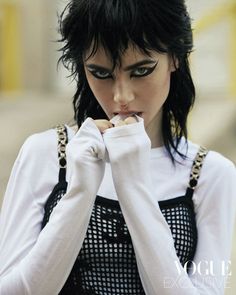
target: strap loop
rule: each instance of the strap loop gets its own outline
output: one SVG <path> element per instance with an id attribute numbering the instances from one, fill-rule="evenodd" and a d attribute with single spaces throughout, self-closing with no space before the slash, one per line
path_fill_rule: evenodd
<path id="1" fill-rule="evenodd" d="M 58 125 L 55 127 L 58 135 L 58 149 L 57 147 L 58 152 L 59 168 L 60 168 L 59 175 L 59 182 L 66 181 L 66 169 L 67 165 L 66 154 L 66 146 L 68 142 L 67 131 L 66 126 L 64 125 Z"/>
<path id="2" fill-rule="evenodd" d="M 189 188 L 193 190 L 196 188 L 200 174 L 201 169 L 203 164 L 204 159 L 206 156 L 208 152 L 209 151 L 205 148 L 201 146 L 194 160 L 191 171 L 189 184 Z"/>

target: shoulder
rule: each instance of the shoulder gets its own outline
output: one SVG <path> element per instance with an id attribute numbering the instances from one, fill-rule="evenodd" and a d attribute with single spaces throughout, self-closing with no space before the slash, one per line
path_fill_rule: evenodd
<path id="1" fill-rule="evenodd" d="M 17 161 L 19 161 L 23 164 L 27 165 L 28 168 L 30 166 L 47 167 L 51 164 L 58 166 L 58 136 L 57 131 L 55 126 L 53 128 L 40 132 L 30 135 L 25 141 L 22 146 L 18 156 Z M 69 141 L 74 135 L 74 131 L 66 125 L 67 134 Z"/>
<path id="2" fill-rule="evenodd" d="M 41 207 L 46 201 L 53 188 L 58 183 L 59 165 L 57 147 L 57 133 L 54 128 L 31 135 L 27 138 L 22 146 L 12 169 L 8 184 L 6 193 L 7 199 L 11 200 L 11 198 L 20 202 L 27 202 L 29 204 L 36 201 Z M 16 189 L 18 192 L 17 198 L 12 194 Z"/>
<path id="3" fill-rule="evenodd" d="M 18 158 L 23 162 L 27 162 L 27 166 L 31 165 L 35 166 L 36 165 L 42 167 L 48 168 L 52 163 L 54 166 L 58 166 L 58 136 L 57 132 L 56 127 L 44 131 L 33 134 L 28 137 L 21 148 Z M 68 139 L 69 141 L 73 137 L 75 132 L 69 126 L 65 125 L 66 127 Z"/>
<path id="4" fill-rule="evenodd" d="M 236 200 L 234 190 L 236 179 L 236 168 L 234 163 L 230 160 L 221 154 L 215 151 L 209 150 L 203 162 L 202 169 L 201 167 L 197 188 L 195 189 L 194 200 L 197 209 L 204 205 L 202 204 L 207 204 L 207 208 L 214 207 L 216 203 L 220 206 L 222 202 L 226 204 L 235 204 Z M 194 144 L 190 142 L 189 149 L 190 147 L 190 155 L 192 153 L 192 157 L 194 160 L 194 154 L 196 155 L 199 149 L 199 145 Z"/>
<path id="5" fill-rule="evenodd" d="M 224 174 L 224 172 L 228 171 L 229 170 L 233 170 L 235 173 L 236 168 L 234 163 L 230 160 L 221 154 L 215 151 L 209 151 L 205 160 L 205 168 L 209 173 Z"/>
<path id="6" fill-rule="evenodd" d="M 199 186 L 204 188 L 201 190 L 205 191 L 205 195 L 209 195 L 212 193 L 213 198 L 216 198 L 219 202 L 219 197 L 223 201 L 231 199 L 235 199 L 235 195 L 234 190 L 235 192 L 236 172 L 236 167 L 234 163 L 230 160 L 221 154 L 217 152 L 213 151 L 209 151 L 209 152 L 204 161 L 202 169 L 200 176 Z"/>
<path id="7" fill-rule="evenodd" d="M 57 134 L 55 129 L 50 129 L 39 133 L 31 134 L 25 141 L 21 149 L 21 154 L 22 152 L 23 156 L 28 158 L 31 157 L 36 157 L 40 159 L 45 158 L 43 157 L 48 157 L 53 154 L 57 151 Z"/>
<path id="8" fill-rule="evenodd" d="M 213 174 L 218 173 L 216 174 L 221 174 L 220 171 L 222 171 L 230 169 L 235 170 L 235 164 L 229 159 L 220 153 L 212 150 L 208 150 L 207 154 L 203 161 L 203 165 L 202 170 L 204 170 L 204 173 Z M 186 153 L 187 156 L 186 161 L 192 163 L 196 157 L 200 149 L 200 145 L 192 142 L 188 139 L 187 144 L 182 145 L 182 149 L 183 151 L 183 146 L 187 152 Z"/>
<path id="9" fill-rule="evenodd" d="M 203 160 L 201 169 L 200 170 L 200 175 L 198 183 L 197 190 L 201 191 L 202 188 L 207 190 L 219 187 L 223 188 L 225 186 L 232 186 L 236 181 L 236 167 L 234 163 L 226 157 L 218 152 L 211 150 L 209 150 L 206 156 Z M 191 171 L 193 162 L 196 157 L 198 152 L 201 146 L 188 140 L 187 142 L 182 143 L 181 150 L 187 156 L 185 160 L 182 161 L 183 167 L 188 167 Z"/>

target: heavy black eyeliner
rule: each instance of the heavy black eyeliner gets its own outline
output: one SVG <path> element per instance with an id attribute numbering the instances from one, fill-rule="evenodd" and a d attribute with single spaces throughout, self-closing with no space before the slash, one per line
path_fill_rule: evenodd
<path id="1" fill-rule="evenodd" d="M 109 76 L 105 77 L 98 76 L 96 73 L 98 71 L 90 70 L 89 71 L 95 78 L 103 80 L 110 78 L 112 78 L 112 76 L 110 73 Z"/>
<path id="2" fill-rule="evenodd" d="M 155 69 L 158 64 L 158 62 L 152 67 L 145 68 L 147 69 L 147 72 L 145 74 L 141 75 L 131 75 L 131 77 L 137 77 L 135 78 L 144 77 L 150 75 Z M 136 71 L 138 69 L 137 67 Z"/>
<path id="3" fill-rule="evenodd" d="M 95 65 L 94 68 L 91 68 L 87 67 L 89 72 L 96 78 L 101 80 L 110 79 L 108 78 L 113 78 L 111 73 L 110 72 L 110 76 L 104 77 L 99 76 L 95 73 L 102 70 L 103 71 L 105 71 L 105 69 L 98 67 L 100 68 L 95 69 Z M 147 76 L 151 74 L 155 69 L 158 63 L 158 60 L 155 65 L 152 67 L 139 67 L 132 71 L 134 72 L 134 71 L 142 68 L 147 69 L 147 72 L 145 74 L 141 75 L 132 75 L 131 73 L 131 77 L 139 78 Z"/>

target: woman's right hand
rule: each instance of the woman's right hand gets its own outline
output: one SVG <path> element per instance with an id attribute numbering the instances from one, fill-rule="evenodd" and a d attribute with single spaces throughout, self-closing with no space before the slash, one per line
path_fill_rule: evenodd
<path id="1" fill-rule="evenodd" d="M 115 124 L 105 119 L 94 120 L 91 118 L 87 118 L 81 126 L 79 130 L 67 145 L 66 149 L 67 161 L 67 171 L 68 189 L 72 188 L 77 189 L 79 183 L 79 188 L 87 191 L 89 195 L 94 196 L 97 192 L 104 175 L 106 156 L 106 148 L 103 137 L 103 133 L 108 129 L 131 124 L 137 121 L 133 118 L 129 117 L 124 120 L 118 120 Z"/>
<path id="2" fill-rule="evenodd" d="M 99 123 L 97 126 L 94 119 L 87 118 L 81 126 L 79 130 L 69 142 L 66 147 L 67 163 L 67 173 L 68 189 L 72 188 L 78 188 L 79 183 L 79 189 L 85 190 L 89 193 L 87 194 L 92 196 L 96 195 L 103 177 L 105 169 L 105 151 L 106 151 L 102 135 L 101 133 L 103 124 Z M 97 120 L 100 121 L 106 121 L 104 120 Z"/>

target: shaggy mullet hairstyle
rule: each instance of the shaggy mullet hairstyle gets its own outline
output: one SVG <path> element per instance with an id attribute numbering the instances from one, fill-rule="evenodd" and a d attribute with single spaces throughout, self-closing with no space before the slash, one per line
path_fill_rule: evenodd
<path id="1" fill-rule="evenodd" d="M 112 59 L 114 67 L 120 62 L 122 55 L 130 44 L 137 48 L 150 57 L 150 50 L 169 54 L 176 63 L 176 70 L 171 75 L 171 83 L 168 97 L 163 107 L 162 132 L 165 146 L 173 162 L 175 152 L 185 159 L 185 155 L 177 150 L 182 136 L 187 139 L 187 116 L 194 103 L 195 97 L 195 90 L 190 71 L 188 59 L 193 47 L 191 23 L 184 0 L 71 0 L 59 17 L 59 30 L 62 37 L 59 42 L 63 42 L 62 55 L 59 60 L 71 73 L 77 84 L 77 89 L 73 99 L 74 118 L 79 128 L 87 116 L 96 119 L 108 119 L 105 113 L 98 103 L 89 86 L 84 72 L 84 55 L 91 49 L 89 58 L 96 53 L 99 46 L 103 46 Z"/>

